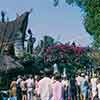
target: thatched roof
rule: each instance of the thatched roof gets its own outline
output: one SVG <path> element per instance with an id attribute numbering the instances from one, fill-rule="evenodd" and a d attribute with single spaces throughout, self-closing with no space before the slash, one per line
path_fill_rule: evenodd
<path id="1" fill-rule="evenodd" d="M 15 40 L 16 38 L 16 32 L 20 31 L 24 37 L 28 23 L 28 17 L 30 13 L 31 12 L 26 12 L 16 18 L 15 20 L 6 22 L 0 22 L 0 42 L 1 44 L 2 40 L 7 42 L 11 42 Z"/>
<path id="2" fill-rule="evenodd" d="M 14 72 L 18 70 L 23 70 L 24 68 L 22 65 L 9 56 L 6 55 L 2 56 L 4 55 L 0 55 L 0 73 L 9 73 L 12 69 Z M 13 73 L 13 72 L 12 71 L 12 73 Z"/>

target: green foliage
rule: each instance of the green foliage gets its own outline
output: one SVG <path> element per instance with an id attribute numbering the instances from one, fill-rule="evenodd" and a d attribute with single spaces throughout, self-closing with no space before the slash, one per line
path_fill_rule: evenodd
<path id="1" fill-rule="evenodd" d="M 57 63 L 58 64 L 58 68 L 61 73 L 63 73 L 63 69 L 66 68 L 67 74 L 72 74 L 72 73 L 74 74 L 78 71 L 76 70 L 83 69 L 84 69 L 85 63 L 86 65 L 86 59 L 85 61 L 86 56 L 83 56 L 86 51 L 84 48 L 79 47 L 71 45 L 67 45 L 66 43 L 66 45 L 62 44 L 56 45 L 54 44 L 53 46 L 46 48 L 46 51 L 44 53 L 45 62 Z M 81 63 L 83 59 L 84 63 Z"/>
<path id="2" fill-rule="evenodd" d="M 1 77 L 0 75 L 0 89 L 8 89 L 8 85 L 7 87 L 8 84 L 7 81 L 7 77 L 3 76 Z"/>
<path id="3" fill-rule="evenodd" d="M 46 35 L 42 41 L 41 39 L 41 43 L 35 48 L 33 52 L 36 52 L 32 55 L 29 53 L 24 53 L 23 57 L 21 59 L 23 63 L 25 69 L 25 73 L 30 73 L 34 72 L 36 73 L 40 73 L 41 69 L 43 72 L 44 68 L 47 68 L 53 71 L 53 67 L 52 66 L 56 63 L 58 66 L 58 70 L 62 73 L 63 73 L 63 69 L 66 68 L 67 75 L 68 74 L 74 74 L 78 71 L 76 70 L 84 70 L 84 66 L 88 66 L 89 68 L 89 64 L 93 64 L 91 63 L 90 62 L 91 57 L 86 54 L 87 50 L 86 48 L 78 47 L 75 45 L 75 43 L 71 45 L 69 44 L 65 44 L 54 42 L 54 39 L 51 37 L 47 36 Z"/>
<path id="4" fill-rule="evenodd" d="M 73 45 L 58 43 L 57 45 L 56 40 L 54 43 L 54 39 L 52 37 L 46 36 L 45 36 L 43 40 L 42 39 L 40 45 L 39 43 L 35 50 L 36 52 L 36 56 L 35 54 L 34 59 L 35 57 L 33 67 L 36 68 L 38 68 L 38 71 L 42 70 L 46 67 L 47 68 L 52 69 L 53 64 L 56 63 L 57 63 L 59 71 L 62 73 L 63 73 L 63 69 L 66 68 L 67 74 L 73 74 L 71 73 L 75 74 L 77 71 L 78 70 L 84 70 L 84 66 L 85 66 L 89 67 L 89 63 L 90 65 L 93 63 L 90 63 L 90 59 L 92 59 L 87 55 L 86 51 L 87 52 L 86 48 L 78 47 L 72 44 Z"/>
<path id="5" fill-rule="evenodd" d="M 39 70 L 41 70 L 45 67 L 44 62 L 44 61 L 43 57 L 41 57 L 37 56 L 36 58 L 35 56 L 35 63 L 34 63 L 36 67 L 38 67 Z"/>
<path id="6" fill-rule="evenodd" d="M 55 45 L 54 39 L 52 37 L 48 36 L 44 36 L 43 40 L 40 41 L 40 42 L 35 49 L 35 51 L 36 51 L 38 56 L 42 56 L 44 48 L 46 48 L 53 45 L 54 43 Z"/>
<path id="7" fill-rule="evenodd" d="M 33 60 L 33 57 L 30 53 L 24 52 L 23 56 L 19 59 L 22 59 L 24 61 Z"/>
<path id="8" fill-rule="evenodd" d="M 92 61 L 94 61 L 96 66 L 99 66 L 100 64 L 100 51 L 98 50 L 92 50 L 92 51 L 87 53 L 90 58 L 94 60 Z"/>
<path id="9" fill-rule="evenodd" d="M 54 39 L 52 37 L 48 36 L 44 36 L 44 47 L 47 48 L 48 46 L 52 46 L 54 43 Z"/>

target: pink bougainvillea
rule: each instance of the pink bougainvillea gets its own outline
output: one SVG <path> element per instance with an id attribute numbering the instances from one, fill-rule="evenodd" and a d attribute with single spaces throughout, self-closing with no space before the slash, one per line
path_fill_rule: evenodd
<path id="1" fill-rule="evenodd" d="M 55 55 L 56 59 L 58 55 L 60 59 L 61 58 L 62 60 L 62 58 L 66 58 L 67 60 L 66 56 L 75 55 L 73 56 L 78 56 L 78 57 L 84 53 L 86 51 L 85 48 L 77 46 L 73 45 L 75 46 L 71 45 L 63 44 L 57 44 L 59 45 L 54 45 L 44 49 L 45 54 L 45 58 L 47 58 L 44 60 L 48 61 L 54 58 Z"/>

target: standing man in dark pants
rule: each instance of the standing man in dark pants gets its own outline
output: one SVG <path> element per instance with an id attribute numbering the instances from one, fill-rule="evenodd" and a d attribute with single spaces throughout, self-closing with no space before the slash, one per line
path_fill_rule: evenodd
<path id="1" fill-rule="evenodd" d="M 77 100 L 77 89 L 76 85 L 75 74 L 70 80 L 70 90 L 71 96 L 71 100 Z"/>
<path id="2" fill-rule="evenodd" d="M 19 75 L 17 78 L 17 83 L 16 81 L 17 88 L 17 92 L 16 90 L 17 96 L 17 100 L 22 100 L 21 89 L 20 84 L 22 80 L 21 76 Z"/>

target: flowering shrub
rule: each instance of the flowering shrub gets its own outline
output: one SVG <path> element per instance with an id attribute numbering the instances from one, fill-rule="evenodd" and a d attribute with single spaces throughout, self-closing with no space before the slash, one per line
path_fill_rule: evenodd
<path id="1" fill-rule="evenodd" d="M 63 72 L 63 68 L 66 68 L 67 72 L 72 73 L 74 73 L 79 69 L 83 67 L 84 67 L 84 65 L 81 60 L 83 59 L 83 55 L 85 54 L 87 49 L 85 48 L 73 45 L 63 44 L 55 44 L 57 45 L 49 46 L 49 47 L 44 49 L 44 54 L 43 52 L 44 60 L 46 63 L 50 63 L 54 64 L 52 63 L 57 63 L 60 71 L 61 73 Z"/>
<path id="2" fill-rule="evenodd" d="M 86 49 L 85 48 L 71 45 L 64 44 L 66 45 L 62 44 L 58 44 L 60 45 L 54 45 L 44 49 L 44 53 L 45 61 L 50 61 L 60 59 L 60 60 L 64 58 L 67 60 L 70 60 L 68 59 L 69 57 L 68 56 L 72 57 L 70 56 L 76 57 L 80 57 L 84 52 L 85 54 Z"/>

